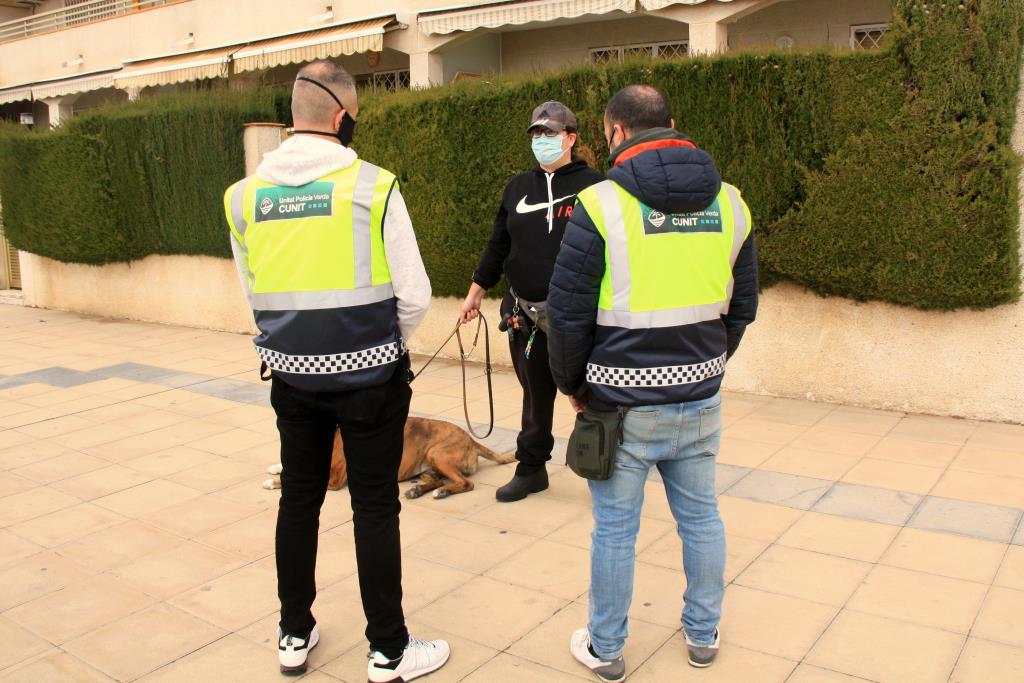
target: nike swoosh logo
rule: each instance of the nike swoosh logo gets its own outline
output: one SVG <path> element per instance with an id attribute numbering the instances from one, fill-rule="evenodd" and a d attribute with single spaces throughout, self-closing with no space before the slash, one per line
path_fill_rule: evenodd
<path id="1" fill-rule="evenodd" d="M 535 211 L 544 210 L 548 210 L 550 207 L 568 199 L 575 197 L 576 195 L 572 194 L 554 200 L 550 205 L 546 203 L 536 204 L 531 204 L 527 203 L 525 194 L 516 207 L 517 213 L 523 214 Z"/>

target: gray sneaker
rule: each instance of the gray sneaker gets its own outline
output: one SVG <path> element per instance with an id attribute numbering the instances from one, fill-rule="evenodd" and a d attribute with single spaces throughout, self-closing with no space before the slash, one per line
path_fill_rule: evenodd
<path id="1" fill-rule="evenodd" d="M 571 653 L 578 661 L 592 671 L 598 681 L 609 683 L 619 683 L 625 679 L 625 669 L 624 660 L 622 656 L 610 661 L 603 660 L 593 654 L 590 647 L 591 643 L 588 628 L 584 627 L 578 630 L 573 634 L 570 644 Z"/>
<path id="2" fill-rule="evenodd" d="M 697 668 L 706 668 L 711 666 L 719 651 L 720 641 L 720 633 L 716 628 L 714 644 L 708 645 L 699 645 L 692 642 L 688 635 L 686 638 L 688 653 L 688 660 L 690 665 Z"/>

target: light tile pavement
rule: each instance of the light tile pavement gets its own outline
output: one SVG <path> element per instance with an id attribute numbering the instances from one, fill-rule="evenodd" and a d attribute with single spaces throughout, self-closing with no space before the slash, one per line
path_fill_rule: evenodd
<path id="1" fill-rule="evenodd" d="M 239 335 L 0 306 L 0 681 L 276 681 L 273 531 L 278 494 L 259 487 L 279 450 L 266 385 L 258 380 L 250 339 Z M 688 676 L 714 681 L 1024 681 L 1024 428 L 748 395 L 727 395 L 717 485 L 728 537 L 722 656 L 711 670 L 690 672 L 678 623 L 682 597 L 681 546 L 657 476 L 650 481 L 637 548 L 638 562 L 626 656 L 629 680 L 659 682 Z M 551 489 L 518 505 L 496 504 L 493 491 L 511 476 L 511 468 L 482 464 L 474 492 L 445 499 L 406 502 L 402 522 L 407 619 L 416 634 L 449 638 L 455 655 L 435 681 L 580 681 L 588 674 L 568 655 L 567 637 L 586 620 L 590 520 L 587 484 L 561 466 L 573 417 L 566 402 L 558 402 Z M 365 652 L 348 494 L 331 492 L 322 514 L 317 606 L 323 634 L 306 681 L 364 681 Z M 416 381 L 413 412 L 458 422 L 462 411 L 459 367 L 441 361 Z M 502 452 L 514 451 L 520 390 L 513 374 L 499 369 L 494 375 L 498 426 L 486 444 Z M 470 369 L 471 417 L 484 420 L 482 369 Z"/>

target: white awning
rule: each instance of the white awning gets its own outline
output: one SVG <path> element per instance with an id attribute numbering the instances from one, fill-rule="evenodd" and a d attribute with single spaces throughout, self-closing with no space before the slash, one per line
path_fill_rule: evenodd
<path id="1" fill-rule="evenodd" d="M 233 55 L 233 72 L 239 73 L 310 61 L 366 52 L 381 52 L 383 48 L 383 36 L 387 30 L 403 27 L 396 20 L 395 15 L 384 17 L 264 40 L 251 43 Z"/>
<path id="2" fill-rule="evenodd" d="M 114 72 L 109 73 L 41 83 L 32 87 L 32 93 L 35 99 L 41 99 L 55 97 L 101 89 L 114 87 Z"/>
<path id="3" fill-rule="evenodd" d="M 690 5 L 694 5 L 701 4 L 709 0 L 640 0 L 640 3 L 645 10 L 652 11 L 664 8 L 668 6 L 677 4 Z M 732 0 L 715 0 L 718 2 L 732 2 Z"/>
<path id="4" fill-rule="evenodd" d="M 135 63 L 126 68 L 114 78 L 116 88 L 147 87 L 194 81 L 209 78 L 227 77 L 228 73 L 230 56 L 241 47 L 237 46 L 201 51 Z"/>
<path id="5" fill-rule="evenodd" d="M 15 88 L 0 90 L 0 104 L 5 104 L 25 100 L 32 100 L 32 92 L 30 88 L 26 87 L 18 87 Z"/>
<path id="6" fill-rule="evenodd" d="M 606 14 L 614 11 L 633 12 L 636 7 L 636 0 L 534 0 L 526 1 L 491 3 L 483 6 L 455 8 L 420 13 L 418 19 L 420 30 L 425 34 L 447 34 L 457 31 L 470 31 L 480 28 L 496 28 L 501 26 L 550 21 L 558 19 L 576 18 L 588 14 Z"/>

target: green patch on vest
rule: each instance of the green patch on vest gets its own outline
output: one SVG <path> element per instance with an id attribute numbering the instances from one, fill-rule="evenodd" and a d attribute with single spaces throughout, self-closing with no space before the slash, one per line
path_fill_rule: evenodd
<path id="1" fill-rule="evenodd" d="M 258 189 L 255 198 L 255 223 L 277 220 L 294 219 L 333 215 L 333 197 L 334 183 L 318 181 L 296 187 L 275 186 Z"/>
<path id="2" fill-rule="evenodd" d="M 641 203 L 641 209 L 643 217 L 644 233 L 648 235 L 675 233 L 723 233 L 722 217 L 718 198 L 707 208 L 698 212 L 678 214 L 666 214 Z"/>

